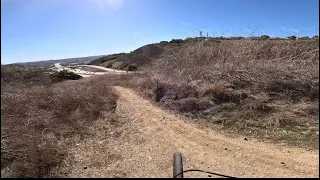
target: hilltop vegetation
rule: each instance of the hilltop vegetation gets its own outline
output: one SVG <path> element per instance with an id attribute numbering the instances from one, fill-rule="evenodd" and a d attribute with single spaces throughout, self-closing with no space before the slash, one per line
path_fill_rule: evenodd
<path id="1" fill-rule="evenodd" d="M 201 38 L 187 39 L 182 42 L 180 41 L 163 42 L 144 46 L 114 61 L 112 67 L 116 64 L 118 68 L 124 69 L 133 62 L 146 74 L 134 76 L 131 83 L 137 90 L 164 107 L 181 113 L 205 124 L 216 124 L 224 130 L 231 133 L 237 133 L 262 139 L 285 143 L 301 147 L 309 147 L 318 148 L 319 132 L 318 128 L 319 68 L 319 42 L 318 38 L 308 39 L 279 39 L 271 40 L 265 36 L 264 39 L 236 39 L 222 40 Z"/>
<path id="2" fill-rule="evenodd" d="M 282 42 L 290 42 L 294 43 L 295 40 L 300 42 L 309 41 L 317 42 L 320 38 L 318 36 L 308 37 L 307 36 L 303 37 L 289 36 L 286 38 L 275 37 L 271 37 L 267 35 L 261 35 L 263 36 L 243 37 L 222 37 L 224 36 L 218 37 L 188 37 L 184 40 L 180 39 L 173 39 L 170 41 L 162 41 L 159 43 L 149 44 L 139 48 L 134 51 L 130 53 L 122 53 L 105 56 L 90 62 L 89 64 L 102 66 L 115 69 L 127 70 L 134 66 L 133 70 L 138 70 L 154 61 L 158 58 L 163 55 L 164 48 L 182 48 L 182 46 L 187 45 L 198 43 L 203 43 L 208 46 L 213 43 L 221 43 L 222 41 L 226 42 L 231 41 L 231 42 L 236 41 L 244 42 L 251 41 L 257 41 L 262 43 L 266 43 L 262 41 L 271 41 L 275 43 L 279 41 Z"/>
<path id="3" fill-rule="evenodd" d="M 151 45 L 146 45 L 137 49 L 134 51 L 130 53 L 126 53 L 114 54 L 100 58 L 96 60 L 89 63 L 89 64 L 96 65 L 104 66 L 104 67 L 116 69 L 127 70 L 131 71 L 132 70 L 138 70 L 139 67 L 143 65 L 147 64 L 153 60 L 155 58 L 156 58 L 162 53 L 163 49 L 163 45 L 161 44 L 149 44 Z"/>
<path id="4" fill-rule="evenodd" d="M 113 54 L 101 57 L 97 59 L 92 61 L 89 63 L 87 64 L 92 65 L 100 65 L 106 62 L 107 61 L 115 60 L 116 59 L 125 55 L 127 53 L 115 53 L 117 54 Z"/>

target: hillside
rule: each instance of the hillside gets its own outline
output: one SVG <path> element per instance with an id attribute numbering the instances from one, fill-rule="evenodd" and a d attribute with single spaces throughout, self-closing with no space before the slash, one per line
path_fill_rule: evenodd
<path id="1" fill-rule="evenodd" d="M 85 63 L 85 64 L 103 56 L 105 55 L 100 55 L 98 56 L 90 56 L 86 57 L 68 58 L 66 59 L 50 60 L 37 61 L 31 62 L 26 62 L 18 63 L 8 64 L 9 66 L 11 65 L 15 66 L 28 67 L 53 67 L 55 63 L 62 63 L 66 64 L 75 63 Z"/>
<path id="2" fill-rule="evenodd" d="M 318 39 L 298 40 L 279 39 L 273 40 L 239 39 L 218 40 L 212 39 L 206 41 L 200 38 L 182 41 L 166 42 L 146 45 L 132 52 L 114 60 L 103 63 L 104 66 L 120 69 L 126 69 L 129 65 L 133 65 L 146 74 L 134 77 L 131 82 L 138 92 L 153 100 L 159 105 L 187 116 L 206 123 L 218 125 L 227 132 L 246 135 L 265 140 L 284 143 L 301 147 L 307 147 L 318 148 L 319 133 L 318 128 L 319 69 L 319 48 Z"/>
<path id="3" fill-rule="evenodd" d="M 138 70 L 146 66 L 151 65 L 154 61 L 162 57 L 169 59 L 174 58 L 182 51 L 196 46 L 215 47 L 218 43 L 223 45 L 227 44 L 235 46 L 245 43 L 258 44 L 262 45 L 267 43 L 271 45 L 282 44 L 301 44 L 303 47 L 303 42 L 318 42 L 317 36 L 311 39 L 307 39 L 301 38 L 301 40 L 291 40 L 278 38 L 274 38 L 264 39 L 260 37 L 250 37 L 246 38 L 240 37 L 231 37 L 227 38 L 225 37 L 213 38 L 197 37 L 195 38 L 187 38 L 184 40 L 178 39 L 174 39 L 170 41 L 162 41 L 159 43 L 149 44 L 141 47 L 129 53 L 123 53 L 107 55 L 95 60 L 90 62 L 89 64 L 102 66 L 116 69 L 127 70 L 129 65 L 136 67 L 135 69 Z"/>
<path id="4" fill-rule="evenodd" d="M 127 54 L 125 53 L 115 53 L 117 54 L 112 54 L 100 57 L 99 58 L 92 61 L 87 64 L 92 65 L 100 65 L 106 62 L 107 61 L 115 60 L 116 59 L 125 55 Z"/>
<path id="5" fill-rule="evenodd" d="M 108 55 L 110 56 L 105 56 L 101 58 L 91 62 L 88 64 L 103 66 L 109 68 L 125 70 L 132 68 L 138 68 L 138 67 L 146 65 L 153 61 L 154 59 L 159 57 L 162 54 L 164 46 L 160 44 L 150 44 L 139 48 L 132 52 L 127 54 L 122 53 L 118 54 Z"/>

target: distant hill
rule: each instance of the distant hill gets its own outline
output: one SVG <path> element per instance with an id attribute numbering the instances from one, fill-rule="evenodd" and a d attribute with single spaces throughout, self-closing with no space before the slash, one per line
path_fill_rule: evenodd
<path id="1" fill-rule="evenodd" d="M 137 69 L 142 66 L 151 63 L 152 61 L 160 56 L 164 50 L 165 44 L 161 43 L 155 43 L 153 44 L 149 44 L 141 47 L 129 53 L 125 53 L 113 54 L 102 57 L 91 62 L 88 64 L 97 65 L 104 66 L 104 67 L 116 69 L 127 70 L 132 68 Z"/>
<path id="2" fill-rule="evenodd" d="M 30 67 L 53 67 L 55 63 L 59 63 L 66 64 L 66 65 L 72 63 L 82 63 L 86 64 L 92 61 L 101 57 L 106 56 L 104 55 L 101 55 L 97 56 L 92 56 L 84 57 L 68 58 L 66 59 L 50 60 L 37 61 L 31 62 L 26 62 L 18 63 L 8 64 L 8 66 L 13 66 Z"/>
<path id="3" fill-rule="evenodd" d="M 109 61 L 114 60 L 127 54 L 128 53 L 115 53 L 117 54 L 112 54 L 105 56 L 103 56 L 94 60 L 87 64 L 92 65 L 100 65 L 107 61 Z"/>

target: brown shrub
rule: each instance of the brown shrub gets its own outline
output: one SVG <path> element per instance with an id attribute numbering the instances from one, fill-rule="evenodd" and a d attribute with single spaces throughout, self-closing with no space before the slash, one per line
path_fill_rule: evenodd
<path id="1" fill-rule="evenodd" d="M 200 99 L 192 97 L 188 98 L 184 98 L 174 102 L 175 108 L 177 110 L 181 112 L 190 112 L 194 114 L 196 114 L 200 112 L 198 111 L 202 111 L 207 109 L 213 106 L 213 104 L 210 100 L 206 99 Z"/>
<path id="2" fill-rule="evenodd" d="M 264 84 L 274 86 L 273 82 L 280 84 L 285 84 L 285 86 L 279 86 L 280 89 L 284 89 L 288 85 L 289 75 L 296 81 L 292 83 L 297 90 L 304 93 L 297 93 L 298 97 L 305 97 L 312 88 L 316 95 L 317 86 L 312 85 L 314 88 L 309 87 L 317 79 L 319 72 L 319 54 L 319 45 L 314 41 L 289 41 L 285 40 L 277 41 L 255 41 L 241 40 L 239 41 L 224 41 L 218 44 L 216 43 L 204 47 L 202 43 L 197 43 L 193 44 L 187 43 L 180 47 L 165 47 L 165 51 L 163 55 L 149 67 L 146 67 L 145 71 L 152 70 L 156 77 L 170 78 L 171 81 L 182 84 L 197 80 L 205 81 L 204 83 L 214 84 L 222 80 L 231 83 L 231 87 L 235 89 L 249 89 L 253 92 L 259 92 L 267 90 Z M 290 97 L 291 92 L 283 91 L 281 93 Z"/>
<path id="3" fill-rule="evenodd" d="M 75 84 L 71 87 L 69 83 L 61 84 L 57 84 L 50 86 L 39 86 L 27 87 L 18 84 L 2 86 L 1 91 L 1 134 L 1 169 L 10 169 L 6 174 L 1 175 L 7 177 L 54 177 L 59 175 L 51 170 L 59 167 L 68 150 L 67 138 L 68 139 L 78 134 L 82 139 L 88 135 L 87 130 L 91 123 L 99 118 L 103 118 L 102 112 L 106 111 L 111 113 L 115 111 L 117 97 L 104 81 L 92 81 L 84 84 Z"/>
<path id="4" fill-rule="evenodd" d="M 158 82 L 154 91 L 155 97 L 155 101 L 158 102 L 162 99 L 161 98 L 165 96 L 166 90 L 164 85 L 162 84 L 158 84 Z"/>
<path id="5" fill-rule="evenodd" d="M 288 40 L 254 41 L 246 40 L 223 40 L 218 43 L 212 42 L 204 43 L 200 41 L 188 41 L 179 45 L 169 44 L 165 45 L 163 53 L 149 64 L 143 66 L 143 71 L 149 73 L 150 77 L 140 78 L 141 84 L 140 92 L 147 94 L 153 93 L 160 104 L 168 108 L 187 113 L 191 113 L 205 118 L 214 123 L 218 122 L 225 128 L 244 133 L 251 133 L 257 136 L 271 138 L 295 144 L 308 144 L 316 148 L 314 141 L 319 136 L 313 131 L 303 134 L 308 128 L 312 129 L 316 127 L 317 115 L 312 109 L 301 110 L 293 112 L 288 108 L 305 102 L 311 106 L 318 103 L 319 93 L 319 45 L 317 40 L 304 41 L 300 40 L 292 41 Z M 202 99 L 206 99 L 212 102 L 212 105 L 206 104 L 202 106 L 198 103 Z M 160 85 L 160 91 L 153 79 L 157 78 Z M 283 134 L 284 130 L 289 133 Z"/>
<path id="6" fill-rule="evenodd" d="M 51 80 L 50 74 L 46 73 L 48 70 L 39 68 L 31 68 L 15 66 L 5 66 L 1 65 L 1 86 L 6 85 L 19 84 L 23 84 L 27 86 L 40 85 L 50 85 L 52 82 L 52 78 Z"/>

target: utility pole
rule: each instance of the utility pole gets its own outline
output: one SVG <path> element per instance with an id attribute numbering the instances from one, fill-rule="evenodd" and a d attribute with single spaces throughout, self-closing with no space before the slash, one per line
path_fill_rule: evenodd
<path id="1" fill-rule="evenodd" d="M 202 31 L 200 29 L 200 37 L 202 37 Z"/>

